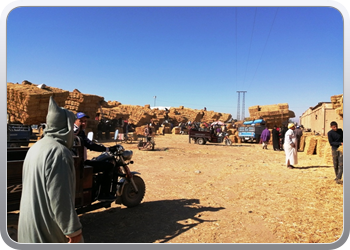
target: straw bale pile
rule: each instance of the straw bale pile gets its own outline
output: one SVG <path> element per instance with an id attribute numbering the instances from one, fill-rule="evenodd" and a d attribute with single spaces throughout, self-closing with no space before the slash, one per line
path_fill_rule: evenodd
<path id="1" fill-rule="evenodd" d="M 151 119 L 155 118 L 155 112 L 153 111 L 146 105 L 143 107 L 136 105 L 126 105 L 118 103 L 108 102 L 106 106 L 106 102 L 102 108 L 102 111 L 105 118 L 113 120 L 113 119 L 117 119 L 121 118 L 124 120 L 128 120 L 138 127 L 150 122 Z"/>
<path id="2" fill-rule="evenodd" d="M 341 94 L 339 95 L 331 96 L 331 100 L 333 109 L 335 109 L 336 113 L 340 116 L 343 117 L 343 94 Z"/>
<path id="3" fill-rule="evenodd" d="M 331 166 L 333 165 L 332 148 L 329 143 L 326 143 L 324 148 L 323 155 L 323 163 L 326 165 L 331 165 Z"/>
<path id="4" fill-rule="evenodd" d="M 231 128 L 227 130 L 227 133 L 230 135 L 235 135 L 237 131 L 237 129 L 233 128 Z"/>
<path id="5" fill-rule="evenodd" d="M 277 126 L 282 126 L 284 122 L 285 123 L 288 122 L 289 118 L 291 118 L 295 117 L 295 115 L 293 111 L 289 110 L 289 106 L 288 103 L 284 103 L 280 104 L 266 105 L 261 106 L 257 105 L 248 108 L 250 116 L 249 119 L 250 120 L 258 119 L 262 118 L 266 121 L 266 125 L 271 127 L 272 126 L 276 125 Z"/>
<path id="6" fill-rule="evenodd" d="M 302 153 L 303 152 L 305 147 L 305 142 L 306 136 L 307 135 L 303 134 L 300 139 L 300 140 L 299 144 L 300 142 L 299 149 Z"/>
<path id="7" fill-rule="evenodd" d="M 305 140 L 305 146 L 304 151 L 305 151 L 307 155 L 312 155 L 316 153 L 317 139 L 319 138 L 316 136 L 307 136 Z"/>
<path id="8" fill-rule="evenodd" d="M 317 147 L 316 151 L 318 156 L 321 157 L 325 156 L 324 155 L 324 151 L 326 147 L 326 144 L 328 144 L 328 140 L 327 137 L 321 137 L 317 138 Z"/>
<path id="9" fill-rule="evenodd" d="M 38 85 L 31 83 L 27 81 L 23 81 L 22 84 L 7 83 L 7 113 L 14 118 L 12 120 L 28 125 L 44 123 L 46 122 L 46 118 L 50 96 L 53 96 L 56 102 L 60 106 L 64 106 L 65 101 L 69 95 L 69 91 L 64 90 L 47 86 L 43 88 L 39 88 Z"/>
<path id="10" fill-rule="evenodd" d="M 74 112 L 75 113 L 79 112 L 83 112 L 89 116 L 91 117 L 95 117 L 96 113 L 99 113 L 99 109 L 101 104 L 104 99 L 105 98 L 96 95 L 84 94 L 79 91 L 80 90 L 74 89 L 73 91 L 69 93 L 69 95 L 66 100 L 64 108 L 65 108 Z"/>
<path id="11" fill-rule="evenodd" d="M 220 120 L 220 119 L 222 116 L 222 114 L 217 112 L 211 111 L 204 111 L 204 115 L 202 119 L 202 122 L 205 122 L 210 123 L 214 121 Z"/>
<path id="12" fill-rule="evenodd" d="M 180 127 L 174 127 L 172 130 L 172 134 L 180 134 Z"/>

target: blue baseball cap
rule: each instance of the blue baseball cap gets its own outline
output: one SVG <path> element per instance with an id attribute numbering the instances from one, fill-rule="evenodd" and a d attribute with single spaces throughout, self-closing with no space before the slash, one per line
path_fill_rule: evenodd
<path id="1" fill-rule="evenodd" d="M 76 118 L 79 119 L 84 118 L 82 117 L 91 118 L 89 116 L 82 112 L 78 112 L 76 115 Z"/>

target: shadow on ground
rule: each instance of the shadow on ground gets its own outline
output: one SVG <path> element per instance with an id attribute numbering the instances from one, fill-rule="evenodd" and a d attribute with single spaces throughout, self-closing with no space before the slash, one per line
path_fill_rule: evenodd
<path id="1" fill-rule="evenodd" d="M 242 144 L 238 144 L 226 145 L 223 143 L 216 143 L 218 144 L 211 143 L 207 143 L 204 145 L 202 146 L 212 146 L 221 147 L 219 146 L 228 147 L 252 147 L 253 145 Z"/>
<path id="2" fill-rule="evenodd" d="M 164 243 L 200 224 L 206 222 L 211 222 L 211 220 L 205 220 L 201 219 L 201 212 L 215 212 L 225 208 L 221 207 L 204 207 L 200 205 L 198 199 L 179 199 L 175 200 L 166 200 L 142 203 L 138 206 L 133 208 L 115 207 L 101 212 L 84 214 L 80 218 L 83 228 L 84 241 L 87 243 L 150 243 L 157 242 Z"/>
<path id="3" fill-rule="evenodd" d="M 320 168 L 334 168 L 331 166 L 312 166 L 298 167 L 294 166 L 293 170 L 294 169 L 299 169 L 303 170 L 305 169 Z"/>

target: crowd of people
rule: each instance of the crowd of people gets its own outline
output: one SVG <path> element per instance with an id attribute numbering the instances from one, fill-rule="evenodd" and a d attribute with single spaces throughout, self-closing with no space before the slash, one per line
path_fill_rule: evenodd
<path id="1" fill-rule="evenodd" d="M 260 138 L 260 143 L 262 143 L 262 148 L 266 149 L 272 133 L 273 148 L 276 152 L 280 150 L 285 152 L 286 160 L 286 165 L 288 169 L 293 169 L 295 164 L 298 164 L 298 159 L 297 154 L 300 149 L 300 141 L 302 134 L 303 136 L 302 126 L 297 126 L 293 123 L 289 123 L 287 127 L 283 126 L 282 128 L 274 127 L 271 134 L 267 126 L 263 131 Z M 335 173 L 335 180 L 338 185 L 342 183 L 341 179 L 343 174 L 343 152 L 338 148 L 343 145 L 343 130 L 339 128 L 337 123 L 334 121 L 330 123 L 331 130 L 327 134 L 328 142 L 332 148 L 332 153 L 333 165 Z"/>
<path id="2" fill-rule="evenodd" d="M 289 123 L 288 126 L 285 125 L 281 127 L 274 126 L 271 132 L 271 134 L 267 127 L 265 128 L 262 133 L 260 139 L 260 143 L 264 144 L 263 145 L 263 149 L 267 149 L 268 142 L 270 141 L 270 137 L 272 136 L 272 146 L 275 151 L 284 151 L 285 133 L 290 129 L 289 127 Z M 297 150 L 301 149 L 300 148 L 300 144 L 299 143 L 300 139 L 303 134 L 303 126 L 295 126 L 294 131 L 296 138 L 297 142 Z"/>

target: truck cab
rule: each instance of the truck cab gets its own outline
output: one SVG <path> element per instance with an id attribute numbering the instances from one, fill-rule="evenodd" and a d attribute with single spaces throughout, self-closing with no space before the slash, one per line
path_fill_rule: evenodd
<path id="1" fill-rule="evenodd" d="M 265 128 L 265 121 L 262 119 L 256 119 L 258 120 L 248 121 L 244 122 L 243 125 L 238 128 L 238 135 L 242 142 L 252 142 L 259 143 L 261 134 L 262 132 Z"/>
<path id="2" fill-rule="evenodd" d="M 14 124 L 7 124 L 7 147 L 13 147 L 28 146 L 32 135 L 32 129 L 30 125 Z"/>

